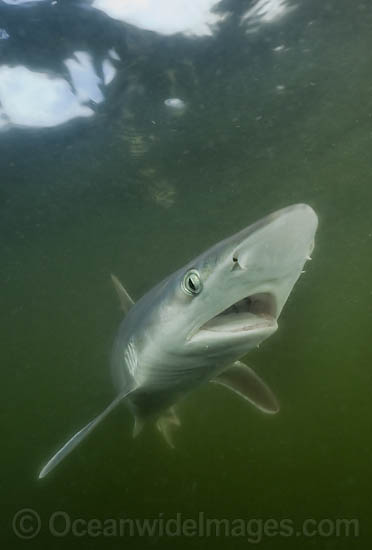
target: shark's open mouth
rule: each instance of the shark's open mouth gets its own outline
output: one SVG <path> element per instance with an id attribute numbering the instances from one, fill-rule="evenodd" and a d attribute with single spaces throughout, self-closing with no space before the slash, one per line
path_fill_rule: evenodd
<path id="1" fill-rule="evenodd" d="M 267 327 L 271 327 L 276 321 L 276 317 L 277 311 L 275 297 L 269 293 L 258 293 L 244 298 L 228 307 L 201 326 L 199 330 L 218 332 L 235 332 L 250 331 Z"/>

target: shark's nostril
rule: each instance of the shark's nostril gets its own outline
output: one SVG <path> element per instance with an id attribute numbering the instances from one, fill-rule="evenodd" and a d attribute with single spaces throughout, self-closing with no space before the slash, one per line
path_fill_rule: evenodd
<path id="1" fill-rule="evenodd" d="M 239 263 L 238 257 L 235 255 L 234 254 L 232 259 L 233 261 L 233 265 L 231 269 L 231 271 L 233 271 L 237 269 L 242 269 L 241 265 Z"/>

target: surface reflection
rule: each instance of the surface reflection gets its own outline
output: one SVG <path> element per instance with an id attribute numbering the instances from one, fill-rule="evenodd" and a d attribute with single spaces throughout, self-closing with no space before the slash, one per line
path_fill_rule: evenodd
<path id="1" fill-rule="evenodd" d="M 153 31 L 165 35 L 171 35 L 177 33 L 182 33 L 186 35 L 203 36 L 211 35 L 216 24 L 222 21 L 226 16 L 216 13 L 215 9 L 220 2 L 219 0 L 198 0 L 198 2 L 192 2 L 186 0 L 94 0 L 92 6 L 103 11 L 112 18 L 131 24 L 141 29 Z"/>
<path id="2" fill-rule="evenodd" d="M 1 56 L 0 61 L 0 130 L 14 127 L 52 128 L 75 119 L 91 119 L 98 111 L 97 106 L 104 103 L 105 114 L 120 119 L 123 126 L 121 133 L 129 143 L 134 156 L 148 151 L 152 143 L 156 142 L 155 133 L 168 124 L 173 125 L 183 118 L 191 121 L 191 115 L 206 116 L 205 103 L 206 82 L 218 85 L 220 76 L 216 67 L 212 69 L 216 57 L 212 39 L 227 33 L 224 50 L 234 47 L 233 42 L 248 42 L 246 32 L 255 31 L 259 25 L 274 22 L 293 9 L 293 0 L 248 0 L 236 7 L 233 0 L 73 0 L 64 4 L 55 0 L 0 0 L 4 17 L 0 19 Z M 199 51 L 210 58 L 210 74 L 206 77 L 198 71 L 198 62 L 193 53 L 195 37 L 206 37 Z M 165 44 L 172 49 L 172 59 L 156 55 Z M 280 80 L 275 90 L 279 95 L 286 90 Z M 285 45 L 279 43 L 272 51 L 286 51 Z M 219 91 L 211 105 L 218 104 Z M 113 91 L 106 102 L 111 85 Z M 172 128 L 174 134 L 181 130 Z M 216 114 L 222 112 L 216 106 Z"/>
<path id="3" fill-rule="evenodd" d="M 2 0 L 3 3 L 11 5 L 15 5 L 15 6 L 23 4 L 28 4 L 44 2 L 47 0 Z M 50 2 L 53 4 L 58 3 L 56 2 Z"/>
<path id="4" fill-rule="evenodd" d="M 9 38 L 9 35 L 5 29 L 1 28 L 0 29 L 0 40 L 5 40 Z"/>
<path id="5" fill-rule="evenodd" d="M 13 125 L 28 127 L 44 128 L 57 126 L 77 117 L 91 117 L 94 113 L 94 104 L 101 103 L 104 99 L 104 88 L 115 78 L 116 70 L 111 60 L 115 58 L 117 54 L 113 51 L 109 51 L 102 64 L 100 77 L 97 72 L 90 54 L 83 51 L 76 51 L 72 57 L 63 61 L 68 73 L 65 77 L 46 72 L 34 71 L 22 65 L 13 66 L 5 65 L 0 66 L 0 128 L 3 129 Z"/>
<path id="6" fill-rule="evenodd" d="M 258 0 L 243 16 L 242 21 L 247 24 L 257 26 L 262 23 L 270 23 L 278 20 L 294 9 L 293 5 L 289 5 L 288 0 Z"/>

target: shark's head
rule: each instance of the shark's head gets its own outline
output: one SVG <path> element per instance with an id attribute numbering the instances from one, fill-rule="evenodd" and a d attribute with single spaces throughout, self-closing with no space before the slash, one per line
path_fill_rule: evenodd
<path id="1" fill-rule="evenodd" d="M 151 311 L 151 338 L 176 359 L 178 355 L 194 357 L 199 356 L 233 359 L 243 355 L 276 331 L 278 318 L 291 291 L 312 251 L 317 224 L 317 216 L 310 206 L 297 204 L 275 212 L 211 248 L 169 277 L 157 287 L 152 304 L 147 303 L 147 312 Z"/>

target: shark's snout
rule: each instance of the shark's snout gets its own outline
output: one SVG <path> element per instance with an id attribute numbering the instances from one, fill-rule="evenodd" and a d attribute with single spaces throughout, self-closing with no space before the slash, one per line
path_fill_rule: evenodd
<path id="1" fill-rule="evenodd" d="M 259 279 L 263 274 L 267 275 L 270 271 L 272 278 L 282 276 L 296 269 L 298 265 L 305 262 L 312 252 L 314 244 L 314 237 L 317 226 L 317 217 L 314 211 L 309 205 L 299 204 L 288 207 L 268 216 L 251 227 L 251 231 L 234 250 L 233 257 L 241 269 L 251 269 L 251 279 L 255 270 Z"/>
<path id="2" fill-rule="evenodd" d="M 246 340 L 247 344 L 255 339 L 262 341 L 276 330 L 278 317 L 312 250 L 317 223 L 317 216 L 311 207 L 303 204 L 297 204 L 278 211 L 266 217 L 241 232 L 226 240 L 220 250 L 221 261 L 217 263 L 212 279 L 206 281 L 204 298 L 206 317 L 190 335 L 190 339 L 195 343 L 209 341 L 215 343 L 216 337 L 233 342 Z M 212 294 L 216 299 L 211 299 Z"/>

